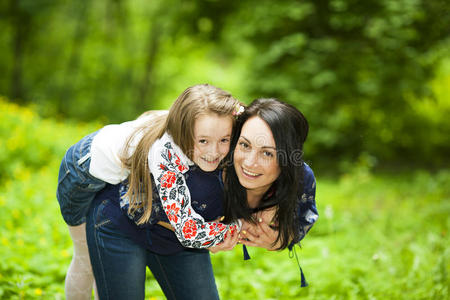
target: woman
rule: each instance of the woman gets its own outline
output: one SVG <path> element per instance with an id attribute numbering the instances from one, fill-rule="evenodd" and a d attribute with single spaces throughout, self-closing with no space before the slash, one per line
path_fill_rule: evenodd
<path id="1" fill-rule="evenodd" d="M 303 116 L 294 108 L 276 100 L 256 100 L 244 113 L 237 126 L 231 150 L 237 145 L 236 151 L 230 157 L 233 163 L 226 170 L 226 196 L 225 209 L 227 222 L 235 221 L 239 217 L 249 221 L 248 231 L 241 243 L 273 249 L 281 249 L 301 239 L 318 217 L 314 201 L 314 177 L 311 170 L 301 160 L 302 147 L 307 134 L 307 123 Z M 87 228 L 88 242 L 97 285 L 106 284 L 110 290 L 105 291 L 116 298 L 127 298 L 139 299 L 143 298 L 145 275 L 145 265 L 149 266 L 162 288 L 168 299 L 217 299 L 218 295 L 208 254 L 201 250 L 183 248 L 171 231 L 158 225 L 140 228 L 120 211 L 117 186 L 110 186 L 98 195 L 88 215 Z M 207 220 L 212 220 L 221 214 L 222 196 L 222 172 L 218 171 L 210 173 L 193 168 L 186 181 L 191 193 L 197 193 L 200 200 L 192 207 Z M 237 234 L 230 233 L 220 245 L 210 248 L 213 252 L 232 248 L 237 241 Z M 121 244 L 121 252 L 117 255 L 109 255 L 115 244 Z M 210 212 L 201 212 L 203 206 Z M 151 215 L 161 210 L 154 209 Z M 287 131 L 284 125 L 292 127 Z M 192 258 L 203 257 L 199 261 Z M 261 127 L 264 131 L 256 131 Z M 248 197 L 247 201 L 239 201 Z"/>
<path id="2" fill-rule="evenodd" d="M 274 99 L 258 99 L 251 104 L 239 118 L 236 125 L 231 147 L 235 149 L 234 153 L 229 156 L 229 163 L 232 167 L 227 169 L 225 181 L 225 223 L 241 218 L 247 221 L 247 226 L 241 234 L 245 237 L 241 242 L 246 245 L 263 247 L 272 250 L 281 250 L 301 240 L 317 219 L 318 215 L 315 206 L 315 180 L 312 170 L 303 161 L 303 146 L 309 130 L 307 121 L 303 114 L 294 107 Z M 263 225 L 267 223 L 271 224 L 272 228 Z"/>

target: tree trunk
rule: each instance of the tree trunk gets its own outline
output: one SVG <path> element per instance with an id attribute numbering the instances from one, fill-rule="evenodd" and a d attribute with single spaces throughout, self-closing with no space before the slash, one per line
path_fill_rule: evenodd
<path id="1" fill-rule="evenodd" d="M 144 111 L 149 109 L 146 105 L 146 99 L 151 98 L 153 91 L 153 84 L 152 80 L 154 69 L 155 62 L 155 58 L 159 48 L 160 38 L 160 27 L 157 21 L 154 21 L 150 30 L 149 31 L 147 49 L 146 53 L 148 54 L 146 59 L 145 70 L 140 86 L 138 88 L 138 99 L 137 106 L 140 111 Z"/>
<path id="2" fill-rule="evenodd" d="M 30 26 L 30 17 L 23 12 L 21 12 L 16 0 L 10 0 L 10 14 L 13 30 L 13 35 L 11 48 L 13 52 L 13 64 L 11 78 L 10 94 L 9 97 L 18 103 L 22 104 L 26 102 L 26 92 L 23 86 L 23 74 L 22 72 L 23 68 L 24 46 L 29 38 Z"/>
<path id="3" fill-rule="evenodd" d="M 63 114 L 67 114 L 69 111 L 68 107 L 73 101 L 73 92 L 74 88 L 73 85 L 76 84 L 78 72 L 80 65 L 80 59 L 82 50 L 88 31 L 88 21 L 90 1 L 81 1 L 77 4 L 81 6 L 78 10 L 77 23 L 74 35 L 73 34 L 72 46 L 66 69 L 64 73 L 64 77 L 57 101 L 57 111 Z"/>

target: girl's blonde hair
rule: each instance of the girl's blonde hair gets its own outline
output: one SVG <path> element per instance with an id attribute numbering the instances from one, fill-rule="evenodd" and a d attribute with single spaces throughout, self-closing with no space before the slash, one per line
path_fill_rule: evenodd
<path id="1" fill-rule="evenodd" d="M 196 119 L 201 115 L 213 113 L 219 116 L 228 116 L 234 121 L 233 114 L 239 107 L 240 103 L 229 93 L 217 87 L 207 84 L 201 84 L 187 88 L 176 100 L 170 109 L 168 115 L 159 115 L 152 118 L 145 124 L 135 130 L 128 140 L 124 148 L 122 159 L 124 166 L 130 170 L 130 174 L 128 178 L 129 188 L 126 195 L 130 200 L 128 213 L 133 214 L 142 207 L 143 211 L 142 217 L 138 220 L 138 224 L 143 224 L 147 222 L 151 216 L 152 200 L 152 185 L 149 167 L 148 166 L 148 154 L 151 147 L 156 140 L 160 138 L 167 131 L 172 137 L 174 141 L 181 149 L 185 155 L 192 159 L 194 144 L 194 127 Z M 139 142 L 134 150 L 132 141 L 138 138 L 142 135 Z M 151 112 L 147 112 L 140 116 L 151 114 Z"/>

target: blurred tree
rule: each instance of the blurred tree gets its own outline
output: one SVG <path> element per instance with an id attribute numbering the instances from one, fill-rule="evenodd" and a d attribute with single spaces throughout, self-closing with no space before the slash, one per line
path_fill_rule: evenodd
<path id="1" fill-rule="evenodd" d="M 66 104 L 68 100 L 74 98 L 75 87 L 71 82 L 77 82 L 78 78 L 81 74 L 80 73 L 83 47 L 86 42 L 87 37 L 89 33 L 89 24 L 88 19 L 91 12 L 91 6 L 92 2 L 88 1 L 72 2 L 71 14 L 73 17 L 75 25 L 75 29 L 70 41 L 67 42 L 69 50 L 67 61 L 63 75 L 63 79 L 55 98 L 55 110 L 66 115 L 70 113 L 70 106 Z"/>
<path id="2" fill-rule="evenodd" d="M 426 143 L 428 129 L 424 129 L 426 121 L 411 105 L 412 98 L 419 99 L 430 95 L 427 85 L 437 64 L 443 58 L 430 55 L 439 46 L 449 42 L 450 24 L 450 4 L 443 0 L 373 0 L 365 1 L 343 0 L 316 0 L 296 1 L 244 0 L 230 17 L 225 30 L 226 44 L 235 45 L 235 52 L 238 56 L 246 44 L 251 50 L 248 55 L 249 65 L 246 83 L 254 96 L 278 97 L 295 105 L 306 113 L 312 126 L 308 150 L 330 160 L 356 160 L 361 153 L 384 160 L 399 159 L 418 161 L 424 158 L 425 153 L 420 145 Z M 440 161 L 446 157 L 446 153 L 440 153 Z"/>
<path id="3" fill-rule="evenodd" d="M 401 160 L 419 162 L 425 157 L 433 157 L 434 164 L 448 163 L 449 146 L 445 138 L 450 132 L 450 125 L 445 120 L 450 108 L 440 102 L 433 106 L 433 95 L 427 88 L 436 68 L 436 63 L 448 54 L 450 21 L 448 1 L 442 0 L 303 0 L 258 0 L 226 1 L 210 0 L 185 1 L 177 0 L 99 0 L 95 1 L 53 0 L 7 0 L 0 2 L 0 92 L 18 103 L 36 103 L 43 115 L 69 117 L 90 120 L 103 116 L 114 122 L 132 118 L 147 109 L 167 107 L 168 99 L 196 80 L 208 78 L 197 74 L 212 74 L 209 83 L 224 74 L 222 70 L 237 65 L 236 71 L 227 73 L 224 81 L 236 81 L 252 97 L 276 97 L 293 104 L 306 113 L 312 128 L 306 152 L 315 156 L 315 161 L 350 162 L 356 161 L 371 165 L 378 161 Z M 205 72 L 211 64 L 222 72 Z M 426 105 L 418 104 L 425 99 Z"/>
<path id="4" fill-rule="evenodd" d="M 25 103 L 27 98 L 27 91 L 25 87 L 24 76 L 24 61 L 30 50 L 30 43 L 35 32 L 38 19 L 35 15 L 40 15 L 44 16 L 48 15 L 50 8 L 56 4 L 49 1 L 41 1 L 38 3 L 32 0 L 10 0 L 3 2 L 0 6 L 0 14 L 3 20 L 2 25 L 9 30 L 9 47 L 4 47 L 10 50 L 11 58 L 9 88 L 5 86 L 8 91 L 8 95 L 20 103 Z"/>

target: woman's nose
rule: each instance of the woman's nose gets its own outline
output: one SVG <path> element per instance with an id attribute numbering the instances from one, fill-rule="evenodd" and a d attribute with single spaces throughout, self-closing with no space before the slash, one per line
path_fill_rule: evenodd
<path id="1" fill-rule="evenodd" d="M 257 160 L 256 153 L 255 151 L 249 151 L 245 156 L 244 161 L 244 165 L 247 166 L 253 166 L 257 164 Z"/>

